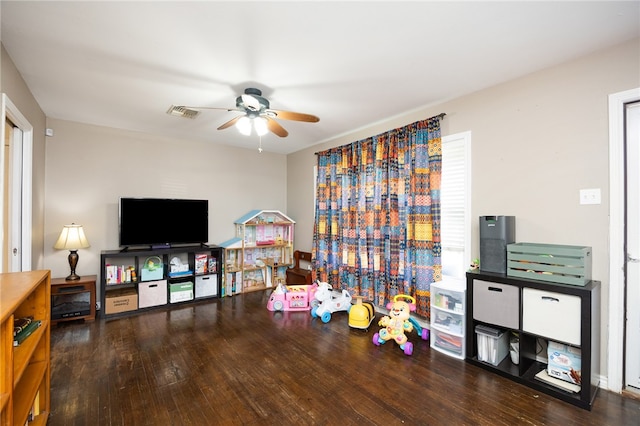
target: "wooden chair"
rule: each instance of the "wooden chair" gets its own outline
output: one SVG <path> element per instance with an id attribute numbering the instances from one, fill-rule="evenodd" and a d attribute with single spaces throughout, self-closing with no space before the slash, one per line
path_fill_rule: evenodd
<path id="1" fill-rule="evenodd" d="M 312 254 L 309 252 L 305 252 L 296 250 L 293 255 L 294 259 L 294 265 L 292 268 L 288 268 L 286 272 L 286 283 L 293 285 L 308 284 L 312 284 L 311 270 L 306 268 L 306 265 L 300 266 L 300 260 L 311 263 L 312 258 Z"/>

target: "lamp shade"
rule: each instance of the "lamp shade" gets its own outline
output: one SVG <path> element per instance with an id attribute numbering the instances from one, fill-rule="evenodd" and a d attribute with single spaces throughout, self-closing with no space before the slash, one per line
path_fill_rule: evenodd
<path id="1" fill-rule="evenodd" d="M 91 247 L 84 233 L 82 225 L 77 225 L 72 223 L 71 225 L 64 225 L 59 237 L 54 246 L 55 249 L 61 249 L 74 250 Z"/>
<path id="2" fill-rule="evenodd" d="M 242 116 L 236 123 L 236 126 L 240 133 L 246 136 L 250 136 L 252 127 L 252 122 L 250 118 L 246 116 Z"/>
<path id="3" fill-rule="evenodd" d="M 259 136 L 263 136 L 268 133 L 268 129 L 267 120 L 263 117 L 257 117 L 253 120 L 254 122 L 254 128 L 256 132 Z"/>

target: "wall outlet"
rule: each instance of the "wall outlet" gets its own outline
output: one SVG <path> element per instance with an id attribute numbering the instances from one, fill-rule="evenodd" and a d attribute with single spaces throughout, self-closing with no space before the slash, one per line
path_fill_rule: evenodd
<path id="1" fill-rule="evenodd" d="M 101 304 L 100 300 L 99 302 L 98 300 L 96 303 L 96 310 L 100 310 Z"/>
<path id="2" fill-rule="evenodd" d="M 599 187 L 594 189 L 580 189 L 580 205 L 595 204 L 601 204 L 601 192 Z"/>

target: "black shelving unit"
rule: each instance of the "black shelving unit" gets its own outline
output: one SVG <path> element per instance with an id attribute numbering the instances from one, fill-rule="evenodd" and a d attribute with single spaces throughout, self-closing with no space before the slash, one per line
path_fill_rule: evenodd
<path id="1" fill-rule="evenodd" d="M 222 280 L 223 251 L 221 247 L 213 245 L 197 245 L 155 249 L 139 249 L 107 250 L 101 252 L 100 299 L 101 304 L 100 317 L 105 318 L 120 317 L 158 308 L 168 305 L 179 305 L 187 303 L 193 303 L 204 299 L 220 297 Z M 138 294 L 141 282 L 161 281 L 166 287 L 167 294 L 166 303 L 142 308 L 133 307 L 127 311 L 107 314 L 105 309 L 107 297 L 128 290 Z M 170 302 L 169 291 L 170 285 L 187 282 L 192 282 L 194 286 L 194 294 L 197 294 L 195 286 L 204 283 L 208 284 L 208 280 L 215 280 L 215 290 L 207 293 L 207 295 L 193 298 L 175 303 Z M 162 272 L 151 279 L 145 279 L 142 269 L 148 258 L 161 259 Z M 130 276 L 122 273 L 123 278 L 119 280 L 108 278 L 107 269 L 109 265 L 129 269 L 134 272 Z M 171 273 L 171 260 L 175 257 L 183 259 L 188 269 L 182 273 Z M 208 259 L 215 259 L 212 264 L 207 263 L 206 271 L 196 271 L 196 259 L 197 255 L 206 255 Z"/>
<path id="2" fill-rule="evenodd" d="M 467 362 L 485 369 L 582 408 L 591 410 L 599 386 L 600 362 L 600 298 L 601 286 L 599 281 L 590 281 L 584 286 L 571 285 L 511 277 L 504 274 L 477 271 L 467 273 L 466 305 L 467 309 Z M 550 340 L 579 347 L 582 373 L 580 390 L 576 392 L 568 391 L 536 379 L 535 375 L 547 368 L 546 354 L 538 354 L 538 339 Z M 508 356 L 497 365 L 479 360 L 477 340 L 475 330 L 475 325 L 486 325 L 507 332 L 517 333 L 519 338 L 519 352 L 517 365 Z M 563 307 L 562 303 L 553 304 L 551 310 L 557 309 L 556 319 L 553 328 L 547 327 L 548 332 L 541 332 L 545 327 L 536 327 L 537 313 L 530 308 L 525 312 L 523 306 L 532 293 L 524 289 L 532 289 L 557 299 L 564 300 L 569 299 L 578 308 L 569 314 Z M 567 335 L 567 331 L 574 334 L 579 341 L 563 341 L 556 336 Z M 481 292 L 486 288 L 494 290 L 496 295 Z M 485 315 L 486 311 L 496 313 L 496 317 Z M 478 293 L 474 301 L 474 284 Z M 512 304 L 517 304 L 514 312 Z"/>

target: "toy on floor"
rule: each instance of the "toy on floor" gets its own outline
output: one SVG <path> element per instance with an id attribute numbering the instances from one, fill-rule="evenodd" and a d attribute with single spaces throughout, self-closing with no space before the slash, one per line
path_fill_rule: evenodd
<path id="1" fill-rule="evenodd" d="M 389 315 L 382 318 L 378 324 L 383 327 L 379 332 L 374 334 L 373 339 L 373 343 L 378 346 L 385 343 L 389 340 L 394 340 L 407 356 L 413 354 L 413 343 L 408 341 L 407 335 L 404 333 L 409 333 L 416 329 L 423 339 L 427 340 L 429 335 L 428 330 L 420 326 L 411 316 L 411 312 L 416 311 L 415 299 L 408 295 L 395 295 L 392 303 L 387 303 L 387 309 L 389 309 Z M 408 299 L 412 303 L 408 303 L 404 300 L 398 299 Z"/>
<path id="2" fill-rule="evenodd" d="M 315 299 L 320 303 L 317 307 L 312 308 L 311 313 L 312 317 L 315 318 L 320 317 L 324 323 L 328 323 L 331 318 L 331 313 L 339 311 L 345 311 L 349 312 L 351 308 L 351 294 L 346 290 L 333 290 L 329 284 L 325 282 L 319 282 L 315 295 Z"/>
<path id="3" fill-rule="evenodd" d="M 356 299 L 356 303 L 352 305 L 349 314 L 349 327 L 356 328 L 367 330 L 375 318 L 375 311 L 372 303 L 368 302 L 363 302 L 363 296 L 354 296 L 353 299 Z"/>
<path id="4" fill-rule="evenodd" d="M 271 311 L 297 311 L 308 310 L 318 305 L 314 297 L 318 287 L 316 283 L 309 285 L 286 285 L 282 283 L 278 283 L 276 287 L 273 291 L 267 303 L 267 309 Z"/>

